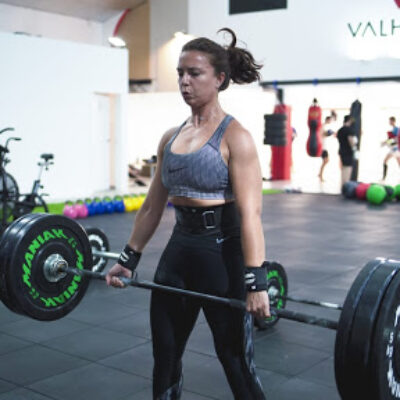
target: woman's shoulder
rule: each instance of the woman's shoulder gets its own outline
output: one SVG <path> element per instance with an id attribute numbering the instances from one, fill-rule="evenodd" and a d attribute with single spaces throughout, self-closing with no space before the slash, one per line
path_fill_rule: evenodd
<path id="1" fill-rule="evenodd" d="M 236 119 L 232 119 L 226 130 L 224 137 L 227 145 L 232 155 L 238 152 L 244 153 L 247 152 L 253 152 L 255 145 L 253 138 L 250 132 Z"/>
<path id="2" fill-rule="evenodd" d="M 226 135 L 225 135 L 228 141 L 244 141 L 242 140 L 247 141 L 252 139 L 251 133 L 236 119 L 233 116 L 226 130 Z"/>
<path id="3" fill-rule="evenodd" d="M 160 143 L 165 145 L 165 144 L 169 143 L 168 142 L 174 135 L 179 130 L 180 126 L 176 126 L 170 128 L 165 132 L 161 138 Z"/>

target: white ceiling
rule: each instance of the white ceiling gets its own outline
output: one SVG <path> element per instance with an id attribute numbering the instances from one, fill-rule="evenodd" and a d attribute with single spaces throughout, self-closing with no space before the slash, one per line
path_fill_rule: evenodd
<path id="1" fill-rule="evenodd" d="M 0 0 L 0 3 L 2 3 L 14 6 L 27 8 L 49 12 L 78 18 L 100 22 L 103 22 L 117 15 L 127 8 L 134 8 L 146 2 L 148 0 Z"/>

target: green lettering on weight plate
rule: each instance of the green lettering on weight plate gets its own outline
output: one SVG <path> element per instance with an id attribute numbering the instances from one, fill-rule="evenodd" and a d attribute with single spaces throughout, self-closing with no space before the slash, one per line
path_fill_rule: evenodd
<path id="1" fill-rule="evenodd" d="M 47 230 L 44 231 L 35 238 L 32 241 L 29 245 L 27 250 L 23 257 L 25 261 L 22 266 L 22 279 L 23 283 L 31 289 L 29 292 L 30 296 L 35 300 L 40 296 L 38 292 L 32 287 L 31 276 L 31 272 L 32 264 L 34 257 L 37 252 L 44 244 L 50 240 L 59 239 L 65 239 L 68 243 L 69 239 L 68 236 L 64 233 L 63 229 L 59 229 L 53 228 L 51 231 Z M 51 301 L 51 298 L 47 299 L 41 298 L 47 306 L 55 306 L 54 301 Z"/>

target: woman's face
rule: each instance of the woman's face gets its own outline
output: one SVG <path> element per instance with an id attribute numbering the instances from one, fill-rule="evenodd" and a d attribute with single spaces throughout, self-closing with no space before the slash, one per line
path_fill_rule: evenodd
<path id="1" fill-rule="evenodd" d="M 191 106 L 200 106 L 210 101 L 218 94 L 218 90 L 224 79 L 225 73 L 220 73 L 218 77 L 216 75 L 214 67 L 210 64 L 208 56 L 204 53 L 199 51 L 183 51 L 180 56 L 177 69 L 178 75 L 178 80 L 180 91 L 186 103 Z"/>

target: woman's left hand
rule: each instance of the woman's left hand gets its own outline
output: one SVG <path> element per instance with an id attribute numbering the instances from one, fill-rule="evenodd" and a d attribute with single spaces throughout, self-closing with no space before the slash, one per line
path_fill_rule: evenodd
<path id="1" fill-rule="evenodd" d="M 248 292 L 247 295 L 246 306 L 246 310 L 251 313 L 255 316 L 261 318 L 266 318 L 270 317 L 270 309 L 268 293 L 265 291 L 261 291 L 259 292 Z"/>

